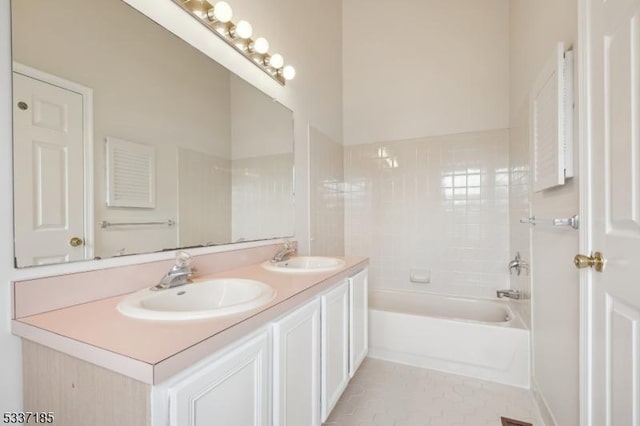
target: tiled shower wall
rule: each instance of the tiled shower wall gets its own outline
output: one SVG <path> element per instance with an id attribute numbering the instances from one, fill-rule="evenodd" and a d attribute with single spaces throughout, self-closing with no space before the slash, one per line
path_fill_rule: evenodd
<path id="1" fill-rule="evenodd" d="M 310 161 L 310 251 L 312 255 L 336 255 L 340 256 L 344 254 L 344 202 L 342 190 L 344 179 L 344 169 L 343 165 L 344 151 L 343 146 L 336 143 L 330 138 L 312 127 L 310 127 L 310 146 L 309 151 Z"/>
<path id="2" fill-rule="evenodd" d="M 178 148 L 178 192 L 178 238 L 177 247 L 183 247 L 202 244 L 224 244 L 231 241 L 231 161 L 215 155 L 184 148 Z"/>
<path id="3" fill-rule="evenodd" d="M 370 260 L 370 282 L 372 287 L 414 290 L 463 295 L 494 297 L 496 288 L 509 288 L 509 277 L 506 266 L 509 259 L 509 179 L 508 130 L 486 131 L 399 141 L 345 146 L 345 250 L 348 255 L 368 256 Z M 430 283 L 411 283 L 410 278 L 411 271 L 422 279 L 430 275 Z"/>
<path id="4" fill-rule="evenodd" d="M 249 158 L 236 159 L 232 160 L 231 199 L 231 236 L 233 242 L 267 239 L 277 236 L 287 237 L 294 235 L 295 217 L 294 219 L 293 153 L 280 154 Z"/>

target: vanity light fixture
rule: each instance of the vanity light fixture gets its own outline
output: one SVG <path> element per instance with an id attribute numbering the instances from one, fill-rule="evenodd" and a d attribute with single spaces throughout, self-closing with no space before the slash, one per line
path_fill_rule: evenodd
<path id="1" fill-rule="evenodd" d="M 282 67 L 281 73 L 285 80 L 291 80 L 295 77 L 296 73 L 295 68 L 289 65 L 288 65 L 283 68 Z"/>
<path id="2" fill-rule="evenodd" d="M 191 0 L 191 7 L 190 9 L 192 13 L 201 19 L 205 18 L 208 14 L 209 7 L 208 6 L 209 4 L 204 0 Z"/>
<path id="3" fill-rule="evenodd" d="M 207 10 L 207 18 L 210 22 L 214 22 L 227 23 L 231 21 L 232 16 L 232 10 L 229 4 L 223 1 L 220 1 L 216 3 L 215 2 L 214 6 Z"/>
<path id="4" fill-rule="evenodd" d="M 267 53 L 269 49 L 269 44 L 266 38 L 260 37 L 253 41 L 248 47 L 250 52 L 253 53 L 257 53 L 263 55 Z"/>
<path id="5" fill-rule="evenodd" d="M 253 29 L 250 23 L 244 20 L 240 20 L 236 25 L 232 25 L 229 31 L 230 37 L 234 39 L 240 39 L 247 40 L 251 38 L 253 31 Z"/>
<path id="6" fill-rule="evenodd" d="M 284 63 L 284 59 L 281 55 L 276 53 L 270 56 L 265 57 L 264 61 L 265 65 L 266 65 L 274 69 L 274 70 L 278 70 L 283 67 Z"/>
<path id="7" fill-rule="evenodd" d="M 270 43 L 263 36 L 252 40 L 253 28 L 247 20 L 241 20 L 234 24 L 231 20 L 233 15 L 231 6 L 224 1 L 219 1 L 213 4 L 206 0 L 172 0 L 193 16 L 201 23 L 273 78 L 284 86 L 285 82 L 294 78 L 297 73 L 292 65 L 285 65 L 284 58 L 279 54 L 269 54 Z"/>

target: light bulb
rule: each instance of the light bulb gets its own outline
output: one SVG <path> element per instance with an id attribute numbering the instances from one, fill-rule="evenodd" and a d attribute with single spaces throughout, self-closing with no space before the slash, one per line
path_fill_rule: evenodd
<path id="1" fill-rule="evenodd" d="M 290 65 L 286 65 L 282 70 L 282 76 L 283 76 L 285 80 L 291 80 L 295 78 L 296 72 L 294 67 Z"/>
<path id="2" fill-rule="evenodd" d="M 250 23 L 241 19 L 234 27 L 231 32 L 232 37 L 236 38 L 247 39 L 251 37 L 253 29 Z"/>
<path id="3" fill-rule="evenodd" d="M 267 64 L 275 69 L 281 69 L 284 64 L 284 60 L 282 56 L 282 55 L 276 53 L 276 54 L 271 55 L 268 59 Z"/>
<path id="4" fill-rule="evenodd" d="M 218 1 L 213 7 L 213 8 L 208 11 L 208 16 L 210 20 L 219 22 L 223 23 L 227 23 L 231 20 L 232 16 L 232 10 L 229 4 L 223 1 Z"/>
<path id="5" fill-rule="evenodd" d="M 269 46 L 267 39 L 260 37 L 251 43 L 250 48 L 251 51 L 256 53 L 263 54 L 267 53 Z"/>

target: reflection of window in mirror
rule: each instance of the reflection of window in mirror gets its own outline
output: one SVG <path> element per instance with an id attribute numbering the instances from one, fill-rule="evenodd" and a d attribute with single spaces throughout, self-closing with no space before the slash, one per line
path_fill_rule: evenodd
<path id="1" fill-rule="evenodd" d="M 16 197 L 16 262 L 19 267 L 196 246 L 267 239 L 293 235 L 294 223 L 293 190 L 293 125 L 291 112 L 180 39 L 119 0 L 36 0 L 12 2 L 12 43 L 14 66 L 14 151 L 16 195 L 29 185 L 40 188 L 41 197 Z M 111 137 L 154 147 L 154 206 L 114 206 L 107 203 L 106 138 Z M 29 100 L 36 83 L 43 83 L 48 100 L 34 106 Z M 41 160 L 36 167 L 27 166 L 34 155 Z M 65 148 L 71 154 L 63 159 L 60 153 Z M 76 148 L 66 148 L 62 144 L 73 143 Z M 105 220 L 110 226 L 99 226 Z"/>

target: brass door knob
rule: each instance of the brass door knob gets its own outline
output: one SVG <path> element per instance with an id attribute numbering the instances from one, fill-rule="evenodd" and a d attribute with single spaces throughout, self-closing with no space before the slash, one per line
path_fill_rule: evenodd
<path id="1" fill-rule="evenodd" d="M 84 244 L 84 242 L 81 238 L 77 237 L 72 237 L 69 242 L 70 246 L 75 247 L 76 247 L 80 246 Z"/>
<path id="2" fill-rule="evenodd" d="M 595 252 L 592 256 L 588 256 L 580 254 L 577 254 L 574 258 L 574 265 L 580 269 L 590 267 L 595 267 L 596 272 L 602 272 L 604 268 L 605 264 L 605 260 L 600 252 Z"/>

